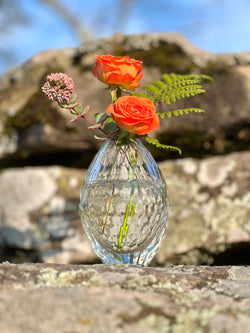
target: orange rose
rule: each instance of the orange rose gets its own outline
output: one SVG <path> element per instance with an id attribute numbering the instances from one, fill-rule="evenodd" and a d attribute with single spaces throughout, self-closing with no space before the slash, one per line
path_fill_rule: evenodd
<path id="1" fill-rule="evenodd" d="M 97 60 L 95 65 L 93 69 L 93 74 L 101 81 L 108 84 L 113 85 L 119 85 L 124 87 L 130 90 L 134 90 L 140 85 L 139 81 L 144 74 L 140 74 L 142 68 L 141 61 L 138 61 L 127 56 L 120 57 L 116 57 L 111 55 L 104 55 L 100 56 L 96 56 Z"/>
<path id="2" fill-rule="evenodd" d="M 110 112 L 113 119 L 116 123 L 118 127 L 127 131 L 127 132 L 134 133 L 139 135 L 143 135 L 148 133 L 159 128 L 159 118 L 156 113 L 154 104 L 148 99 L 143 97 L 129 96 L 119 97 L 115 104 L 110 104 L 106 112 Z"/>

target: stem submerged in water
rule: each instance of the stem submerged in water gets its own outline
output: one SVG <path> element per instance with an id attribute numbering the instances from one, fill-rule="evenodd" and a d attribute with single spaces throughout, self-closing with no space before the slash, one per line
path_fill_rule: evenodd
<path id="1" fill-rule="evenodd" d="M 127 143 L 121 143 L 120 140 L 115 142 L 116 148 L 116 152 L 113 161 L 112 165 L 110 167 L 106 180 L 110 180 L 113 184 L 112 192 L 110 197 L 107 201 L 107 211 L 105 219 L 102 222 L 102 234 L 104 234 L 106 229 L 111 212 L 113 200 L 115 195 L 115 184 L 111 181 L 119 181 L 120 176 L 120 172 L 116 175 L 115 179 L 111 179 L 112 169 L 119 167 L 120 171 L 122 171 L 121 165 L 125 162 L 129 164 L 128 171 L 128 175 L 127 180 L 132 181 L 130 194 L 128 202 L 125 211 L 122 225 L 119 232 L 117 236 L 117 251 L 122 251 L 123 249 L 122 244 L 124 239 L 126 243 L 129 227 L 128 221 L 130 216 L 130 222 L 132 222 L 134 217 L 135 211 L 135 206 L 136 206 L 133 202 L 134 194 L 136 185 L 132 183 L 136 178 L 135 172 L 137 163 L 137 150 L 133 151 L 130 145 L 136 145 L 134 138 L 129 136 L 125 142 Z M 121 156 L 118 155 L 121 154 Z"/>
<path id="2" fill-rule="evenodd" d="M 129 202 L 127 206 L 123 222 L 123 224 L 120 229 L 120 231 L 117 237 L 118 239 L 118 244 L 117 249 L 118 251 L 122 251 L 122 245 L 123 235 L 126 243 L 128 230 L 129 229 L 129 225 L 127 224 L 129 215 L 132 223 L 135 211 L 135 204 L 133 204 L 132 205 L 135 188 L 135 186 L 132 182 L 131 187 L 131 191 L 130 195 Z M 137 158 L 136 154 L 134 155 L 130 150 L 128 153 L 130 162 L 131 162 L 133 170 L 132 175 L 132 180 L 136 180 L 135 173 L 135 169 L 137 162 Z"/>
<path id="3" fill-rule="evenodd" d="M 134 215 L 135 205 L 136 204 L 132 204 L 133 197 L 134 191 L 134 185 L 132 185 L 131 193 L 129 203 L 127 206 L 123 222 L 123 224 L 118 235 L 118 243 L 117 250 L 120 251 L 122 250 L 121 243 L 122 245 L 123 234 L 126 242 L 126 240 L 129 226 L 127 223 L 129 215 L 131 216 L 131 223 Z"/>
<path id="4" fill-rule="evenodd" d="M 104 234 L 105 228 L 107 224 L 108 219 L 110 212 L 111 207 L 114 196 L 114 184 L 113 187 L 112 194 L 110 199 L 107 213 L 104 224 L 103 223 L 102 234 Z"/>

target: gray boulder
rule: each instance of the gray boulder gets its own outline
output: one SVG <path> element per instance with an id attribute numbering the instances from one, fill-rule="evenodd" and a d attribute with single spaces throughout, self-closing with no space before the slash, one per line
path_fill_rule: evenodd
<path id="1" fill-rule="evenodd" d="M 129 332 L 142 333 L 157 332 L 161 333 L 166 332 L 204 333 L 209 332 L 238 333 L 247 332 L 250 324 L 250 272 L 249 267 L 226 266 L 222 267 L 189 267 L 181 266 L 162 268 L 144 268 L 122 265 L 92 265 L 94 266 L 33 264 L 13 265 L 6 263 L 0 266 L 0 295 L 1 299 L 0 312 L 0 329 L 1 333 L 58 332 L 94 332 L 98 333 L 119 332 Z"/>

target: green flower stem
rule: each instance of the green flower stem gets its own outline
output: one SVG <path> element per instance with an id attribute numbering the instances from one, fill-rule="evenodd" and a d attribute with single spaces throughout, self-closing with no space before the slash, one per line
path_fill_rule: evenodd
<path id="1" fill-rule="evenodd" d="M 117 248 L 118 251 L 122 251 L 122 241 L 124 236 L 126 242 L 129 227 L 128 221 L 129 215 L 130 217 L 131 223 L 133 219 L 135 211 L 135 204 L 133 204 L 133 200 L 135 188 L 134 184 L 131 185 L 131 190 L 128 204 L 127 205 L 123 221 L 123 223 L 117 236 L 118 241 Z M 123 144 L 119 143 L 120 139 L 116 144 L 117 146 L 117 150 L 113 162 L 111 166 L 106 180 L 110 178 L 112 171 L 117 161 L 118 154 L 122 151 L 124 154 L 124 160 L 126 157 L 132 168 L 132 175 L 128 174 L 129 179 L 136 180 L 135 174 L 135 170 L 137 163 L 137 156 L 132 153 L 130 149 L 128 150 L 128 154 L 125 149 L 124 151 Z M 107 201 L 108 206 L 106 215 L 105 219 L 102 223 L 102 234 L 104 234 L 109 218 L 114 197 L 114 193 L 115 189 L 113 184 L 112 194 L 110 198 L 108 202 Z M 129 141 L 133 141 L 135 143 L 134 135 L 130 135 L 126 140 L 126 144 L 127 144 L 129 148 Z M 119 180 L 119 174 L 118 177 Z"/>
<path id="2" fill-rule="evenodd" d="M 121 247 L 123 236 L 123 234 L 126 242 L 128 230 L 129 229 L 129 225 L 127 224 L 129 215 L 130 215 L 131 221 L 132 222 L 134 216 L 135 210 L 135 204 L 132 204 L 133 200 L 134 193 L 135 189 L 135 185 L 133 183 L 131 186 L 131 191 L 130 195 L 129 202 L 127 205 L 125 214 L 123 222 L 123 224 L 120 229 L 120 231 L 117 237 L 118 239 L 117 251 L 122 251 L 122 245 Z M 136 179 L 135 178 L 135 169 L 137 162 L 137 161 L 136 157 L 131 154 L 133 153 L 130 154 L 130 158 L 132 161 L 133 171 L 132 176 L 132 180 Z"/>
<path id="3" fill-rule="evenodd" d="M 131 189 L 130 199 L 128 204 L 127 205 L 122 227 L 121 226 L 120 231 L 118 235 L 118 242 L 117 251 L 122 250 L 121 243 L 122 245 L 123 233 L 126 241 L 129 224 L 128 226 L 127 223 L 129 215 L 131 216 L 131 222 L 134 215 L 135 205 L 136 204 L 132 204 L 134 192 L 134 184 Z M 130 210 L 131 208 L 131 212 Z"/>
<path id="4" fill-rule="evenodd" d="M 112 104 L 114 104 L 117 100 L 118 98 L 122 96 L 122 92 L 118 85 L 109 85 L 109 89 L 111 96 L 112 100 Z"/>
<path id="5" fill-rule="evenodd" d="M 102 234 L 104 234 L 104 233 L 107 223 L 109 216 L 112 203 L 114 196 L 114 184 L 113 186 L 112 193 L 110 199 L 108 207 L 107 215 L 106 216 L 104 224 L 103 222 Z M 107 179 L 107 181 L 110 177 L 111 173 L 116 161 L 118 155 L 121 149 L 121 146 L 117 151 L 115 157 L 108 174 Z"/>
<path id="6" fill-rule="evenodd" d="M 110 199 L 107 213 L 105 220 L 104 224 L 103 222 L 102 234 L 104 234 L 105 228 L 107 224 L 108 219 L 110 212 L 111 207 L 114 196 L 114 185 L 113 187 L 112 194 Z"/>

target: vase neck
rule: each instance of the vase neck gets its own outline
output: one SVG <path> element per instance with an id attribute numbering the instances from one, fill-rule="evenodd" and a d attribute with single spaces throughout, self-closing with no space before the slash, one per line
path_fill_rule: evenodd
<path id="1" fill-rule="evenodd" d="M 87 179 L 89 181 L 123 181 L 127 182 L 134 181 L 155 181 L 162 180 L 162 176 L 157 164 L 148 150 L 147 150 L 138 138 L 134 141 L 130 140 L 123 144 L 112 139 L 109 139 L 100 150 L 95 157 L 89 169 Z"/>

